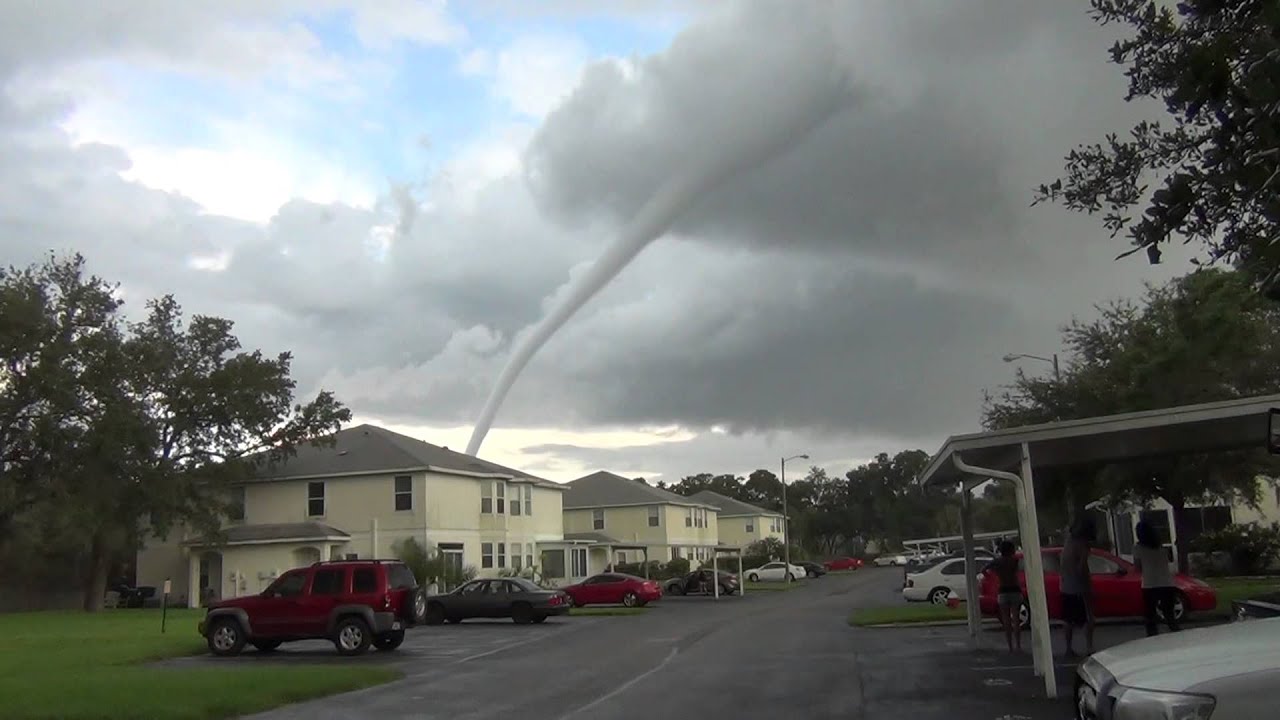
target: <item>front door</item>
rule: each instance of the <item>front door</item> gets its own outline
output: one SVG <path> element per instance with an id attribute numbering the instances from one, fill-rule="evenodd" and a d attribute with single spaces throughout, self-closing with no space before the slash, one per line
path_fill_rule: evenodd
<path id="1" fill-rule="evenodd" d="M 307 578 L 307 569 L 297 569 L 284 573 L 262 593 L 261 600 L 257 610 L 250 619 L 255 634 L 276 635 L 288 635 L 292 633 L 292 623 L 299 610 L 298 602 L 304 591 Z"/>
<path id="2" fill-rule="evenodd" d="M 327 625 L 330 614 L 337 607 L 340 596 L 346 593 L 347 569 L 339 567 L 317 569 L 313 574 L 310 585 L 306 592 L 297 599 L 298 611 L 290 622 L 291 628 L 289 635 L 314 636 L 323 635 L 328 629 Z"/>
<path id="3" fill-rule="evenodd" d="M 452 589 L 453 585 L 460 582 L 463 575 L 463 546 L 459 544 L 439 544 L 443 564 L 444 577 L 440 579 L 440 591 L 447 591 Z"/>

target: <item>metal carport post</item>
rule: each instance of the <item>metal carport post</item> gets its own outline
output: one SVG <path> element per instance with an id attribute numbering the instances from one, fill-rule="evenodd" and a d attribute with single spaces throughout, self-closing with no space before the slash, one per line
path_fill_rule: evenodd
<path id="1" fill-rule="evenodd" d="M 732 552 L 736 554 L 738 561 L 738 570 L 739 592 L 741 596 L 745 596 L 745 579 L 743 575 L 743 569 L 742 548 L 729 546 L 715 546 L 712 553 L 713 557 L 713 592 L 715 600 L 719 600 L 718 556 L 720 552 Z"/>

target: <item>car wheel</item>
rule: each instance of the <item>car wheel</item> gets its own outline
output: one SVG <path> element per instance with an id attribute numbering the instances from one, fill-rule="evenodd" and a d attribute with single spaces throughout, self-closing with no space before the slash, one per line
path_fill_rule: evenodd
<path id="1" fill-rule="evenodd" d="M 413 593 L 412 602 L 412 614 L 411 621 L 415 624 L 421 624 L 425 622 L 427 613 L 427 602 L 425 589 L 420 588 Z"/>
<path id="2" fill-rule="evenodd" d="M 511 615 L 513 620 L 516 624 L 531 624 L 533 621 L 533 614 L 532 607 L 526 603 L 518 603 L 512 607 Z"/>
<path id="3" fill-rule="evenodd" d="M 546 621 L 548 616 L 544 615 L 537 615 L 533 617 L 533 622 L 536 624 L 541 624 Z"/>
<path id="4" fill-rule="evenodd" d="M 339 654 L 347 656 L 353 656 L 365 653 L 373 642 L 372 632 L 369 626 L 363 619 L 353 616 L 348 616 L 340 620 L 335 627 L 333 641 Z"/>
<path id="5" fill-rule="evenodd" d="M 666 591 L 668 594 L 675 595 L 684 595 L 685 593 L 684 589 L 680 584 L 676 584 L 668 587 Z"/>
<path id="6" fill-rule="evenodd" d="M 808 570 L 807 573 L 807 577 L 812 578 L 817 578 L 818 576 L 817 572 L 813 570 Z"/>
<path id="7" fill-rule="evenodd" d="M 425 622 L 428 625 L 438 625 L 443 623 L 446 618 L 444 607 L 438 603 L 430 603 L 426 609 Z"/>
<path id="8" fill-rule="evenodd" d="M 238 620 L 230 617 L 225 617 L 214 621 L 208 630 L 207 643 L 210 650 L 214 655 L 226 657 L 238 655 L 244 648 L 246 640 L 243 630 Z"/>
<path id="9" fill-rule="evenodd" d="M 1177 591 L 1173 603 L 1173 614 L 1175 622 L 1183 620 L 1186 614 L 1187 600 L 1183 593 Z M 1163 619 L 1163 614 L 1161 611 L 1160 615 Z"/>
<path id="10" fill-rule="evenodd" d="M 260 652 L 266 653 L 276 650 L 283 642 L 279 640 L 255 640 L 250 643 Z"/>
<path id="11" fill-rule="evenodd" d="M 1024 598 L 1018 609 L 1018 617 L 1019 627 L 1025 630 L 1031 627 L 1031 613 L 1028 600 Z"/>
<path id="12" fill-rule="evenodd" d="M 722 585 L 720 588 L 720 595 L 733 595 L 733 591 L 732 589 Z"/>
<path id="13" fill-rule="evenodd" d="M 405 632 L 401 630 L 387 633 L 379 637 L 374 640 L 374 646 L 381 651 L 392 651 L 400 647 L 405 638 Z"/>
<path id="14" fill-rule="evenodd" d="M 934 605 L 946 605 L 948 599 L 950 595 L 950 588 L 939 587 L 930 591 L 928 598 L 929 602 Z"/>
<path id="15" fill-rule="evenodd" d="M 633 592 L 627 592 L 622 599 L 622 604 L 626 607 L 636 607 L 639 603 L 639 598 L 637 594 Z"/>
<path id="16" fill-rule="evenodd" d="M 752 582 L 758 582 L 759 578 L 758 574 L 753 573 L 748 575 L 748 580 Z"/>

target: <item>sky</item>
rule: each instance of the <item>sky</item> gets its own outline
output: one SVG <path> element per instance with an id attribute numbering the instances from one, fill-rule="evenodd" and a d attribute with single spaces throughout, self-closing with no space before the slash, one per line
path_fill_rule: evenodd
<path id="1" fill-rule="evenodd" d="M 479 456 L 555 480 L 569 480 L 599 469 L 671 482 L 699 472 L 745 474 L 802 452 L 834 475 L 883 452 L 937 448 L 948 435 L 980 429 L 983 392 L 1013 379 L 1005 353 L 1053 354 L 1064 322 L 1190 269 L 1194 248 L 1166 253 L 1165 264 L 1150 266 L 1090 218 L 1031 204 L 1034 185 L 1057 177 L 1067 150 L 1157 114 L 1160 109 L 1126 102 L 1123 71 L 1106 60 L 1115 30 L 1094 25 L 1082 0 L 964 0 L 903 3 L 781 2 L 314 0 L 120 0 L 112 3 L 0 2 L 0 258 L 22 266 L 53 253 L 84 253 L 91 271 L 119 284 L 131 314 L 152 297 L 172 293 L 189 313 L 229 317 L 247 347 L 293 352 L 300 397 L 330 389 L 364 421 L 460 450 L 515 341 L 526 335 L 666 182 L 702 162 L 723 162 L 740 138 L 768 132 L 795 110 L 798 87 L 828 91 L 840 109 L 757 165 L 739 168 L 685 202 L 674 223 L 539 351 L 505 402 Z"/>

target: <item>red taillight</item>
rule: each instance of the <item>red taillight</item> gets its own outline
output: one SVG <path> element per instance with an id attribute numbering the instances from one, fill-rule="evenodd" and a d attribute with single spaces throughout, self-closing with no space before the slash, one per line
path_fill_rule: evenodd
<path id="1" fill-rule="evenodd" d="M 550 600 L 550 604 L 554 606 L 562 604 L 563 600 L 562 596 L 558 595 L 554 595 Z"/>

